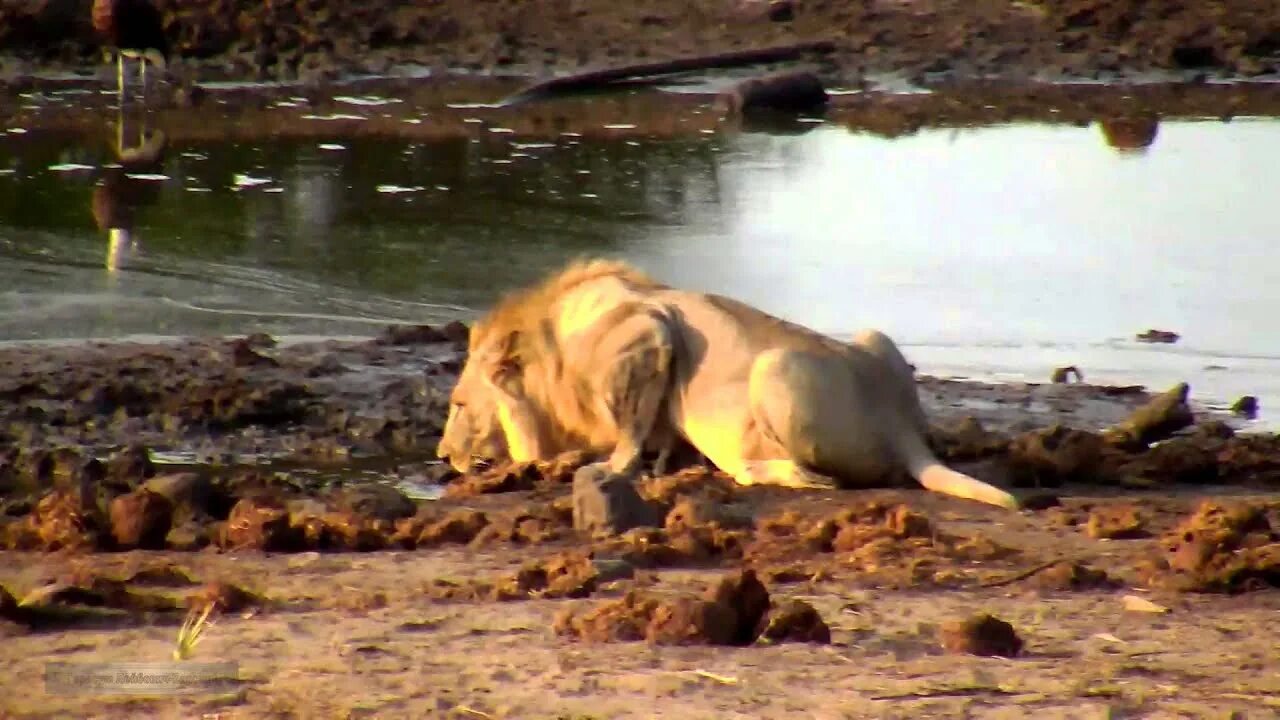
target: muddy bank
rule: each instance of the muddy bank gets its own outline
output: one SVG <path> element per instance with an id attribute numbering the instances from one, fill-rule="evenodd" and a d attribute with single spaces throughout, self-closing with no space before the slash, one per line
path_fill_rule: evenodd
<path id="1" fill-rule="evenodd" d="M 996 76 L 1012 79 L 1071 77 L 1130 77 L 1155 71 L 1249 77 L 1274 71 L 1280 56 L 1280 7 L 1255 0 L 1145 3 L 1138 0 L 1072 0 L 1052 3 L 976 2 L 850 3 L 795 0 L 702 0 L 693 3 L 656 0 L 630 4 L 526 2 L 336 3 L 313 0 L 266 4 L 244 0 L 203 1 L 156 0 L 184 76 L 320 80 L 342 72 L 384 72 L 400 64 L 543 75 L 581 68 L 825 39 L 836 47 L 825 63 L 832 77 L 851 84 L 867 74 L 901 72 L 909 75 Z M 36 3 L 9 3 L 0 12 L 0 45 L 12 59 L 4 71 L 13 80 L 34 66 L 87 70 L 101 58 L 89 23 L 88 0 L 47 0 Z"/>
<path id="2" fill-rule="evenodd" d="M 463 349 L 464 327 L 396 326 L 369 340 L 280 343 L 267 337 L 0 348 L 0 636 L 10 669 L 0 684 L 0 709 L 15 717 L 215 713 L 223 717 L 375 713 L 379 716 L 526 717 L 570 712 L 612 718 L 651 716 L 654 691 L 679 716 L 737 708 L 756 717 L 787 717 L 837 686 L 853 717 L 877 717 L 883 702 L 951 717 L 974 704 L 1016 706 L 1046 717 L 1076 717 L 1085 705 L 1104 711 L 1254 708 L 1274 698 L 1268 681 L 1222 676 L 1220 667 L 1249 665 L 1253 679 L 1276 677 L 1270 638 L 1249 631 L 1274 613 L 1280 578 L 1280 442 L 1272 435 L 1242 434 L 1185 400 L 1184 387 L 1155 396 L 1142 389 L 1069 383 L 990 385 L 921 378 L 921 395 L 934 425 L 932 443 L 954 466 L 1017 491 L 1027 508 L 1015 513 L 902 487 L 825 493 L 739 485 L 696 463 L 637 483 L 638 499 L 653 511 L 647 524 L 619 533 L 575 530 L 572 477 L 589 458 L 571 453 L 548 463 L 500 466 L 462 477 L 430 460 Z M 183 617 L 207 611 L 215 620 L 191 658 L 240 663 L 225 684 L 176 696 L 145 699 L 18 690 L 42 685 L 45 662 L 168 661 Z M 985 679 L 992 654 L 1019 663 L 1003 680 Z M 765 701 L 742 689 L 747 677 L 752 688 L 773 687 Z"/>
<path id="3" fill-rule="evenodd" d="M 113 549 L 135 547 L 194 549 L 208 545 L 285 550 L 411 547 L 443 538 L 466 542 L 487 532 L 502 537 L 565 537 L 567 509 L 555 504 L 497 524 L 482 515 L 449 516 L 437 502 L 421 517 L 405 494 L 457 498 L 521 492 L 567 502 L 571 473 L 591 458 L 575 454 L 542 466 L 501 466 L 464 478 L 433 459 L 447 411 L 448 393 L 465 354 L 465 325 L 392 327 L 372 340 L 279 343 L 267 335 L 154 343 L 23 346 L 0 348 L 0 501 L 7 519 L 4 545 L 19 549 Z M 1111 387 L 1072 383 L 990 385 L 923 377 L 919 391 L 935 428 L 932 440 L 940 456 L 988 480 L 1032 494 L 1071 484 L 1166 491 L 1181 485 L 1230 485 L 1271 491 L 1280 475 L 1280 446 L 1272 435 L 1237 435 L 1220 417 L 1188 405 L 1185 385 L 1155 396 L 1139 387 Z M 375 492 L 373 515 L 354 510 L 344 491 Z M 689 468 L 696 484 L 717 475 L 698 465 Z"/>
<path id="4" fill-rule="evenodd" d="M 701 138 L 707 135 L 745 131 L 804 133 L 822 125 L 767 116 L 743 117 L 719 109 L 710 85 L 702 92 L 612 92 L 504 108 L 491 105 L 518 90 L 521 83 L 509 79 L 453 78 L 428 81 L 390 80 L 362 81 L 318 88 L 290 86 L 216 90 L 180 103 L 164 96 L 143 115 L 132 110 L 122 119 L 130 128 L 142 123 L 150 130 L 162 130 L 173 147 L 208 141 L 256 141 L 265 138 L 390 138 L 426 142 L 465 137 L 483 140 L 497 134 L 533 140 L 555 139 L 569 132 L 593 139 L 662 138 Z M 1280 88 L 1260 85 L 1198 84 L 1154 84 L 1131 86 L 952 83 L 933 86 L 929 93 L 900 93 L 878 90 L 832 96 L 826 110 L 811 114 L 852 131 L 894 138 L 924 129 L 979 127 L 1021 122 L 1101 126 L 1105 143 L 1118 150 L 1139 149 L 1157 142 L 1161 122 L 1280 116 Z M 114 97 L 80 92 L 78 83 L 48 82 L 18 102 L 0 106 L 0 124 L 41 137 L 63 137 L 68 144 L 81 144 L 86 136 L 107 147 L 114 140 L 116 113 L 110 106 Z"/>

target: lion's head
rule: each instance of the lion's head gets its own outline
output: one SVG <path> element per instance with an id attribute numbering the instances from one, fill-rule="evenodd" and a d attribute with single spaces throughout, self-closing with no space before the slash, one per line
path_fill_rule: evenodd
<path id="1" fill-rule="evenodd" d="M 577 261 L 538 284 L 505 294 L 483 318 L 472 325 L 468 345 L 468 355 L 451 396 L 449 414 L 436 454 L 461 472 L 468 472 L 480 461 L 510 461 L 511 450 L 499 420 L 497 397 L 498 392 L 528 401 L 536 408 L 547 443 L 542 450 L 574 445 L 583 433 L 582 423 L 570 414 L 581 404 L 576 396 L 564 393 L 553 378 L 558 378 L 562 355 L 556 336 L 557 303 L 573 289 L 601 281 L 632 289 L 660 288 L 656 282 L 624 263 L 606 260 Z M 605 291 L 597 291 L 591 302 L 600 304 Z M 610 287 L 610 295 L 624 296 L 627 291 Z"/>
<path id="2" fill-rule="evenodd" d="M 449 410 L 442 437 L 437 448 L 437 457 L 445 459 L 459 472 L 466 473 L 481 464 L 509 459 L 509 451 L 504 432 L 498 417 L 498 408 L 494 393 L 494 383 L 509 382 L 510 369 L 509 346 L 494 341 L 486 323 L 477 323 L 471 329 L 468 356 L 450 397 Z"/>

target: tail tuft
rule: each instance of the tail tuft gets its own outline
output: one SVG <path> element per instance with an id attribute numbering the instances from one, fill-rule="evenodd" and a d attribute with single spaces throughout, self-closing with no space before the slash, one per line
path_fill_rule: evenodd
<path id="1" fill-rule="evenodd" d="M 969 499 L 1008 509 L 1017 510 L 1020 506 L 1017 499 L 1011 494 L 994 486 L 949 468 L 937 461 L 922 468 L 916 475 L 918 482 L 928 490 L 962 498 Z"/>

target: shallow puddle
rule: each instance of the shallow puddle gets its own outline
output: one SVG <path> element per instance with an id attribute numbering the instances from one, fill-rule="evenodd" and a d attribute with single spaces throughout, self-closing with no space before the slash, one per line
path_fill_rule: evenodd
<path id="1" fill-rule="evenodd" d="M 468 319 L 502 292 L 584 253 L 625 257 L 674 284 L 725 293 L 838 336 L 875 325 L 898 337 L 925 373 L 988 379 L 1046 379 L 1055 366 L 1077 364 L 1090 381 L 1162 386 L 1187 379 L 1200 400 L 1227 403 L 1245 393 L 1280 402 L 1280 337 L 1270 309 L 1280 301 L 1270 249 L 1280 230 L 1270 175 L 1280 161 L 1280 122 L 1273 119 L 1167 120 L 1156 126 L 1021 124 L 921 131 L 891 138 L 821 122 L 799 122 L 780 132 L 728 132 L 713 125 L 682 134 L 648 133 L 627 122 L 604 122 L 593 132 L 526 133 L 487 114 L 492 98 L 438 108 L 402 102 L 390 93 L 343 87 L 325 109 L 309 109 L 307 98 L 276 98 L 271 106 L 329 128 L 319 136 L 165 141 L 159 160 L 114 166 L 112 113 L 92 132 L 78 134 L 31 125 L 0 132 L 0 341 L 205 333 L 367 335 L 386 323 Z M 434 112 L 462 113 L 475 132 L 432 139 L 355 131 L 358 120 L 394 110 L 396 123 L 429 122 Z M 140 145 L 157 126 L 140 114 L 125 117 L 124 145 Z M 1181 333 L 1176 345 L 1143 345 L 1132 336 L 1151 327 Z M 1144 151 L 1115 148 L 1150 142 Z"/>

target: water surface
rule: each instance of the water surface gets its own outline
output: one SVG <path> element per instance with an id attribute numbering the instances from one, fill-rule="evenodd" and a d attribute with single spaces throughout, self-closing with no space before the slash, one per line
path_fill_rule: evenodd
<path id="1" fill-rule="evenodd" d="M 1200 399 L 1227 402 L 1246 392 L 1280 402 L 1280 282 L 1272 243 L 1280 234 L 1272 176 L 1280 161 L 1280 121 L 1244 118 L 1233 121 L 1166 121 L 1145 153 L 1120 152 L 1106 142 L 1099 125 L 1025 125 L 922 131 L 893 140 L 815 121 L 789 133 L 703 132 L 680 138 L 554 136 L 534 139 L 493 128 L 480 136 L 417 142 L 391 137 L 169 143 L 162 159 L 143 169 L 116 167 L 102 133 L 84 137 L 31 129 L 0 135 L 0 341 L 218 333 L 366 334 L 385 323 L 468 319 L 502 292 L 584 253 L 624 257 L 677 285 L 725 293 L 836 335 L 873 325 L 897 337 L 926 373 L 1043 380 L 1056 365 L 1077 364 L 1089 380 L 1167 385 L 1186 378 Z M 1176 346 L 1141 345 L 1131 338 L 1151 326 L 1182 333 Z"/>

